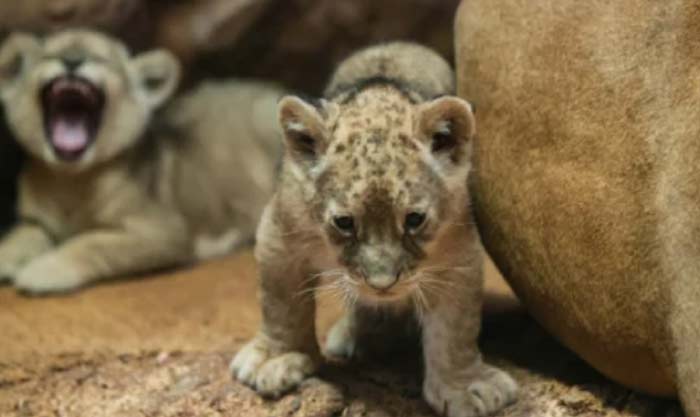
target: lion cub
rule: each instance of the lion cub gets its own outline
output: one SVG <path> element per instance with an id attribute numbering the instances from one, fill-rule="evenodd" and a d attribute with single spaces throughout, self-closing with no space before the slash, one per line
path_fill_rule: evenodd
<path id="1" fill-rule="evenodd" d="M 342 295 L 350 309 L 330 333 L 327 349 L 332 354 L 353 354 L 358 335 L 372 325 L 372 316 L 385 310 L 413 312 L 421 326 L 425 364 L 424 397 L 436 411 L 451 417 L 482 416 L 498 410 L 516 399 L 517 385 L 509 375 L 483 362 L 477 346 L 482 298 L 481 248 L 470 212 L 467 182 L 475 123 L 470 104 L 454 96 L 453 74 L 448 64 L 431 50 L 409 43 L 390 43 L 358 52 L 340 65 L 327 88 L 324 99 L 313 103 L 289 96 L 281 100 L 278 112 L 287 148 L 276 193 L 266 208 L 257 233 L 256 255 L 260 266 L 263 322 L 259 334 L 238 352 L 230 365 L 234 376 L 263 394 L 275 396 L 291 388 L 316 371 L 321 358 L 314 331 L 314 296 L 307 296 L 323 278 L 331 281 L 323 287 Z"/>
<path id="2" fill-rule="evenodd" d="M 12 133 L 29 156 L 19 178 L 18 224 L 0 241 L 0 279 L 11 279 L 17 288 L 34 293 L 68 291 L 100 279 L 147 271 L 220 254 L 252 239 L 260 215 L 273 189 L 275 164 L 280 146 L 275 121 L 276 104 L 281 94 L 277 89 L 260 84 L 232 83 L 203 86 L 168 105 L 167 111 L 155 112 L 171 97 L 179 81 L 179 64 L 169 52 L 158 50 L 132 56 L 121 43 L 98 33 L 81 30 L 67 30 L 43 39 L 23 34 L 11 35 L 0 50 L 0 95 Z"/>

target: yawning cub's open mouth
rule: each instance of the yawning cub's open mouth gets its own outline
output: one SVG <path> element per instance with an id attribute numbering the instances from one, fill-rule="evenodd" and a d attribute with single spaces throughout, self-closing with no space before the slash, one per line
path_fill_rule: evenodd
<path id="1" fill-rule="evenodd" d="M 103 91 L 87 80 L 72 76 L 62 76 L 53 80 L 42 89 L 41 98 L 43 108 L 44 124 L 46 135 L 57 157 L 67 161 L 71 161 L 80 158 L 93 142 L 99 129 L 105 99 Z"/>

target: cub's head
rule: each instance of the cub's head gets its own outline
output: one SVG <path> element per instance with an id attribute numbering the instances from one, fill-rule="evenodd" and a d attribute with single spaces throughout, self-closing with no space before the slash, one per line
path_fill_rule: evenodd
<path id="1" fill-rule="evenodd" d="M 439 271 L 450 251 L 457 253 L 467 248 L 445 247 L 445 233 L 469 223 L 467 181 L 470 166 L 471 140 L 475 132 L 475 123 L 470 104 L 456 97 L 443 97 L 425 102 L 415 102 L 401 90 L 381 84 L 345 99 L 313 105 L 295 97 L 284 98 L 279 104 L 279 117 L 286 143 L 285 169 L 301 183 L 311 226 L 320 229 L 328 248 L 337 260 L 335 277 L 344 288 L 366 300 L 391 301 L 405 298 L 432 284 L 432 276 Z"/>
<path id="2" fill-rule="evenodd" d="M 12 34 L 0 49 L 0 95 L 9 125 L 19 143 L 35 158 L 42 160 L 50 166 L 71 171 L 80 171 L 110 159 L 122 153 L 140 139 L 154 111 L 171 96 L 179 81 L 179 64 L 171 54 L 161 50 L 149 52 L 132 57 L 122 44 L 102 34 L 84 30 L 67 30 L 43 39 L 25 34 Z"/>

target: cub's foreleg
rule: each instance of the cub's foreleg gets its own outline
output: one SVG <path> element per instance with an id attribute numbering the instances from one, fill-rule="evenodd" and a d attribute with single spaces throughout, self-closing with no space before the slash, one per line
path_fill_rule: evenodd
<path id="1" fill-rule="evenodd" d="M 110 229 L 100 229 L 88 231 L 71 238 L 54 250 L 37 257 L 21 269 L 16 275 L 14 283 L 17 288 L 32 293 L 66 292 L 98 280 L 144 272 L 165 266 L 188 261 L 190 249 L 184 224 L 176 217 L 161 213 L 159 218 L 126 218 L 120 225 Z"/>
<path id="2" fill-rule="evenodd" d="M 423 390 L 425 399 L 437 412 L 449 417 L 464 417 L 483 416 L 496 412 L 516 399 L 517 391 L 517 384 L 508 374 L 483 362 L 477 344 L 479 331 L 482 299 L 482 285 L 466 284 L 471 277 L 460 276 L 463 269 L 456 268 L 451 272 L 444 272 L 436 278 L 449 283 L 449 291 L 437 291 L 433 294 L 428 295 L 429 304 L 422 316 L 424 356 L 426 371 Z"/>
<path id="3" fill-rule="evenodd" d="M 282 235 L 271 220 L 269 208 L 263 216 L 258 234 L 256 253 L 260 270 L 260 300 L 262 307 L 262 326 L 256 337 L 242 348 L 232 360 L 230 368 L 234 377 L 250 386 L 263 395 L 277 396 L 294 387 L 316 371 L 321 359 L 315 333 L 315 301 L 313 291 L 317 281 L 301 253 L 295 253 L 294 248 L 288 247 L 283 243 Z"/>
<path id="4" fill-rule="evenodd" d="M 26 264 L 38 256 L 48 251 L 54 246 L 51 238 L 40 225 L 27 222 L 21 222 L 11 229 L 7 234 L 0 242 L 0 281 L 14 278 L 18 271 Z"/>

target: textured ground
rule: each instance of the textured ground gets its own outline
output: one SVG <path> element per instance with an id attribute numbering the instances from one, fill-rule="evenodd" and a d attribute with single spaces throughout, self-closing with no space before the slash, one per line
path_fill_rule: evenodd
<path id="1" fill-rule="evenodd" d="M 357 365 L 328 364 L 319 376 L 278 401 L 264 401 L 248 389 L 230 380 L 226 366 L 233 353 L 255 331 L 259 318 L 255 289 L 255 271 L 251 256 L 247 252 L 188 270 L 143 279 L 115 282 L 92 288 L 75 295 L 53 298 L 26 298 L 16 295 L 11 288 L 0 288 L 0 416 L 54 417 L 147 416 L 197 417 L 230 416 L 261 416 L 328 417 L 433 416 L 421 399 L 418 352 L 407 352 L 395 357 Z M 646 417 L 683 416 L 676 402 L 651 399 L 612 385 L 554 342 L 512 302 L 493 270 L 489 271 L 489 305 L 481 342 L 488 358 L 509 369 L 524 387 L 520 401 L 502 412 L 499 416 L 641 416 Z M 322 335 L 339 311 L 331 300 L 324 300 L 319 321 Z"/>

